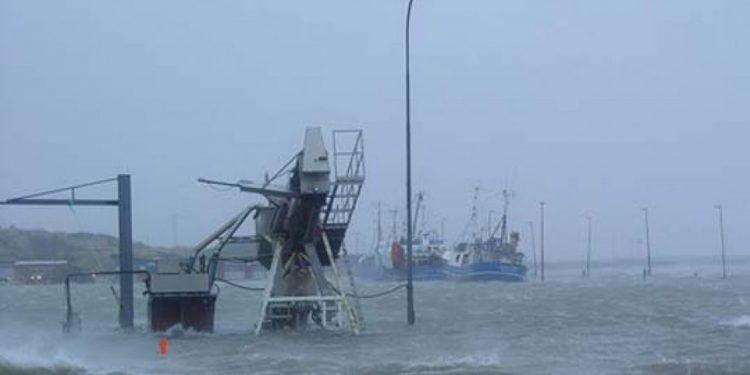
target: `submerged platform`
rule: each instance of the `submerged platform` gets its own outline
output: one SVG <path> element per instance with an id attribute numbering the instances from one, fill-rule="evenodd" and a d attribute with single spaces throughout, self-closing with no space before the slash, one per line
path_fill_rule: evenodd
<path id="1" fill-rule="evenodd" d="M 492 281 L 521 282 L 526 281 L 527 267 L 523 265 L 519 265 L 503 262 L 483 262 L 460 266 L 444 265 L 413 265 L 413 281 L 443 280 L 464 281 Z M 377 281 L 406 281 L 407 274 L 405 269 L 388 268 L 382 266 L 371 265 L 358 268 L 358 275 L 365 279 Z"/>
<path id="2" fill-rule="evenodd" d="M 196 295 L 160 295 L 149 298 L 148 306 L 149 324 L 150 330 L 154 332 L 163 332 L 175 326 L 179 326 L 183 329 L 188 330 L 193 330 L 199 332 L 213 332 L 216 296 L 215 294 L 198 294 Z"/>
<path id="3" fill-rule="evenodd" d="M 166 331 L 174 326 L 179 326 L 183 329 L 189 329 L 200 332 L 213 332 L 216 294 L 210 293 L 210 286 L 208 274 L 156 274 L 152 276 L 148 305 L 149 326 L 151 331 L 156 332 Z"/>

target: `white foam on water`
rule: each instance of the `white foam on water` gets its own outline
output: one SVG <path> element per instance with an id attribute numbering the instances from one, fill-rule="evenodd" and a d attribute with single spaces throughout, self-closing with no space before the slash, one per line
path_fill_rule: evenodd
<path id="1" fill-rule="evenodd" d="M 499 356 L 492 354 L 478 354 L 473 354 L 453 356 L 442 356 L 428 360 L 417 361 L 413 361 L 404 364 L 404 371 L 428 371 L 449 373 L 452 371 L 467 371 L 481 369 L 492 369 L 498 371 L 502 368 L 502 362 Z"/>
<path id="2" fill-rule="evenodd" d="M 750 315 L 743 315 L 736 319 L 729 321 L 723 323 L 723 324 L 731 326 L 738 328 L 750 328 Z"/>
<path id="3" fill-rule="evenodd" d="M 76 362 L 53 340 L 35 335 L 31 335 L 21 338 L 15 337 L 12 342 L 3 340 L 0 344 L 0 360 L 16 367 L 23 368 L 55 368 L 59 367 L 76 368 L 86 368 L 81 364 Z"/>
<path id="4" fill-rule="evenodd" d="M 158 369 L 158 356 L 154 340 L 148 336 L 136 334 L 124 336 L 115 331 L 109 332 L 66 336 L 59 332 L 49 332 L 27 327 L 16 327 L 0 337 L 0 362 L 13 368 L 24 369 L 45 369 L 55 373 L 57 369 L 62 369 L 66 374 L 68 369 L 88 374 L 105 374 L 115 372 L 123 372 L 129 374 L 152 373 L 154 368 Z M 153 347 L 153 350 L 138 350 L 146 346 Z"/>

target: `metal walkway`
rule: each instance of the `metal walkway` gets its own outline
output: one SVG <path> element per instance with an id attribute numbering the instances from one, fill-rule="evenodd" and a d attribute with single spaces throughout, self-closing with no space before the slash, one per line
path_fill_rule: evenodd
<path id="1" fill-rule="evenodd" d="M 358 295 L 358 291 L 353 274 L 348 252 L 344 243 L 345 232 L 350 223 L 361 193 L 365 177 L 364 150 L 362 130 L 333 130 L 333 150 L 334 182 L 332 192 L 329 196 L 325 210 L 322 214 L 321 222 L 324 230 L 331 241 L 339 244 L 343 254 L 343 261 L 349 284 L 349 289 L 354 296 Z M 354 315 L 362 331 L 365 327 L 360 300 L 354 297 Z"/>

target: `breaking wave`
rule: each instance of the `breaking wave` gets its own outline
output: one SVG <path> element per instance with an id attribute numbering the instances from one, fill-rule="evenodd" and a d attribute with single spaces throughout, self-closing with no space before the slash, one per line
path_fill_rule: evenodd
<path id="1" fill-rule="evenodd" d="M 736 319 L 729 321 L 725 322 L 726 325 L 729 325 L 738 328 L 750 328 L 750 315 L 743 315 Z"/>
<path id="2" fill-rule="evenodd" d="M 445 358 L 427 362 L 422 361 L 409 363 L 383 363 L 360 367 L 352 369 L 354 373 L 367 374 L 445 374 L 472 374 L 476 375 L 481 374 L 509 375 L 514 373 L 501 366 L 499 360 L 490 356 L 483 356 L 472 355 L 453 358 Z"/>
<path id="3" fill-rule="evenodd" d="M 23 365 L 10 363 L 0 357 L 0 374 L 6 375 L 79 375 L 88 373 L 85 370 L 71 366 L 62 364 L 47 366 L 43 365 L 25 364 Z"/>
<path id="4" fill-rule="evenodd" d="M 731 366 L 705 363 L 673 362 L 668 362 L 664 363 L 658 363 L 636 366 L 631 373 L 653 375 L 743 375 L 747 374 L 746 369 L 735 368 Z"/>

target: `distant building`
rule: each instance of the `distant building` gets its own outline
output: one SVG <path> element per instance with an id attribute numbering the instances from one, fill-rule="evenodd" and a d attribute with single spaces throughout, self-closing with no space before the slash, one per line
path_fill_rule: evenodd
<path id="1" fill-rule="evenodd" d="M 4 281 L 8 281 L 12 279 L 13 273 L 13 268 L 14 262 L 12 261 L 8 261 L 0 259 L 0 282 Z"/>
<path id="2" fill-rule="evenodd" d="M 156 272 L 156 259 L 145 258 L 133 257 L 133 270 L 143 270 L 151 272 Z M 112 265 L 114 270 L 120 270 L 119 258 L 119 254 L 112 254 L 111 259 Z"/>
<path id="3" fill-rule="evenodd" d="M 18 261 L 14 262 L 12 279 L 17 282 L 29 284 L 44 284 L 59 283 L 63 282 L 67 274 L 74 272 L 67 260 L 27 260 L 23 261 Z"/>

